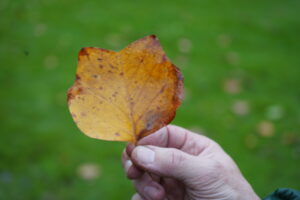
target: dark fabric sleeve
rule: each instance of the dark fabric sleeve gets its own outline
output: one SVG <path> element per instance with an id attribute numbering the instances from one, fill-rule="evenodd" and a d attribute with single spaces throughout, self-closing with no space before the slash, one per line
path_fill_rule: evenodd
<path id="1" fill-rule="evenodd" d="M 299 191 L 293 189 L 285 188 L 282 188 L 278 189 L 273 193 L 262 200 L 300 200 L 300 191 Z"/>

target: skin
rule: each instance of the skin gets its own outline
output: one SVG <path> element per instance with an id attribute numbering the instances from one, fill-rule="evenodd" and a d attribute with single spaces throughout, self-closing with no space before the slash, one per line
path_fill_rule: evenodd
<path id="1" fill-rule="evenodd" d="M 132 200 L 210 200 L 235 200 L 239 199 L 248 200 L 258 200 L 259 198 L 255 193 L 250 185 L 243 176 L 235 163 L 216 142 L 204 136 L 192 132 L 177 126 L 172 125 L 168 125 L 155 133 L 141 139 L 136 146 L 128 144 L 122 155 L 122 161 L 127 177 L 131 179 L 137 192 L 132 198 Z"/>

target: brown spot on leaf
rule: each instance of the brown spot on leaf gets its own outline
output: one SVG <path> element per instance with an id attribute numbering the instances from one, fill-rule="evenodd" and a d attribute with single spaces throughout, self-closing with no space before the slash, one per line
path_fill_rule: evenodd
<path id="1" fill-rule="evenodd" d="M 71 92 L 71 88 L 70 88 L 67 93 L 67 99 L 68 105 L 73 98 L 74 100 L 74 96 Z"/>
<path id="2" fill-rule="evenodd" d="M 117 132 L 116 131 L 115 136 L 119 136 L 121 135 Z"/>
<path id="3" fill-rule="evenodd" d="M 72 87 L 71 89 L 70 87 L 67 93 L 67 100 L 68 104 L 69 104 L 71 100 L 75 98 L 75 96 L 76 96 L 81 93 L 82 93 L 82 88 L 80 87 Z"/>
<path id="4" fill-rule="evenodd" d="M 159 92 L 159 93 L 163 93 L 167 86 L 168 85 L 164 85 Z"/>
<path id="5" fill-rule="evenodd" d="M 118 93 L 119 92 L 115 92 L 111 95 L 114 97 L 116 97 Z"/>
<path id="6" fill-rule="evenodd" d="M 121 71 L 120 76 L 123 76 L 125 74 L 122 72 Z"/>
<path id="7" fill-rule="evenodd" d="M 104 66 L 100 64 L 99 67 L 101 69 L 105 68 L 104 67 Z"/>
<path id="8" fill-rule="evenodd" d="M 118 68 L 111 64 L 110 63 L 110 68 L 113 69 L 118 69 Z"/>
<path id="9" fill-rule="evenodd" d="M 167 59 L 166 55 L 163 55 L 162 58 L 162 63 L 166 62 L 167 60 Z"/>

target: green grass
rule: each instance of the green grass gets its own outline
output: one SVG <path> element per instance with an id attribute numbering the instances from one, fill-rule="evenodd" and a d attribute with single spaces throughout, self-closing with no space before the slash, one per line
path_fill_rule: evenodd
<path id="1" fill-rule="evenodd" d="M 1 110 L 0 121 L 1 130 L 0 149 L 0 199 L 129 199 L 134 191 L 130 183 L 125 177 L 120 164 L 120 155 L 125 143 L 98 141 L 84 136 L 76 127 L 71 118 L 66 105 L 66 91 L 73 83 L 77 61 L 77 53 L 81 47 L 94 46 L 115 50 L 119 50 L 131 42 L 148 34 L 156 34 L 168 55 L 181 69 L 185 78 L 186 98 L 179 110 L 174 123 L 193 130 L 200 130 L 218 142 L 235 160 L 246 177 L 260 196 L 265 196 L 278 187 L 289 187 L 300 189 L 300 39 L 300 3 L 296 0 L 279 1 L 275 0 L 258 1 L 218 0 L 127 1 L 31 0 L 0 0 L 0 82 L 1 86 L 0 101 Z M 88 181 L 81 178 L 77 172 L 78 167 L 85 163 L 93 163 L 102 167 L 98 179 Z M 257 130 L 258 123 L 265 120 L 270 121 L 274 126 L 274 134 L 270 137 L 262 137 Z M 235 94 L 231 94 L 223 90 L 224 81 L 229 79 L 240 80 L 241 91 Z M 249 105 L 249 113 L 243 116 L 235 114 L 231 109 L 233 103 L 238 100 L 246 101 Z M 180 51 L 177 44 L 184 37 L 192 43 L 191 50 L 184 53 Z M 273 107 L 280 110 L 279 117 L 274 117 Z"/>

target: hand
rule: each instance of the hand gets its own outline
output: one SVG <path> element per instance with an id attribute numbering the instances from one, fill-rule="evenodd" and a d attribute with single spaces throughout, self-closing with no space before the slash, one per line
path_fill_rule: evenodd
<path id="1" fill-rule="evenodd" d="M 161 129 L 155 133 L 141 139 L 136 147 L 130 143 L 122 155 L 123 166 L 129 179 L 132 179 L 136 190 L 138 193 L 133 196 L 132 200 L 200 200 L 205 199 L 214 200 L 242 200 L 255 200 L 259 199 L 234 162 L 223 150 L 217 143 L 204 136 L 193 133 L 187 130 L 173 125 L 169 125 Z"/>

